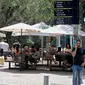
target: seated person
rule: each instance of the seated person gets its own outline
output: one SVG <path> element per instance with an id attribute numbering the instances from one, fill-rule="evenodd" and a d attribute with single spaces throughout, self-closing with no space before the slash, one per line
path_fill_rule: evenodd
<path id="1" fill-rule="evenodd" d="M 57 53 L 61 53 L 61 47 L 58 47 L 58 49 Z"/>
<path id="2" fill-rule="evenodd" d="M 30 51 L 29 50 L 28 46 L 24 46 L 23 54 L 25 55 L 25 63 L 27 69 L 28 67 L 28 59 Z"/>
<path id="3" fill-rule="evenodd" d="M 30 48 L 31 53 L 35 53 L 35 47 L 33 46 L 31 46 L 31 50 Z"/>
<path id="4" fill-rule="evenodd" d="M 41 56 L 39 48 L 37 46 L 35 49 L 35 55 L 34 53 L 35 58 L 40 58 L 40 54 Z"/>
<path id="5" fill-rule="evenodd" d="M 67 55 L 65 58 L 64 64 L 66 67 L 66 64 L 70 65 L 71 64 L 72 66 L 72 56 L 71 55 Z M 69 43 L 67 43 L 66 46 L 65 50 L 64 48 L 65 53 L 67 53 L 71 54 L 72 50 L 71 51 L 71 47 Z"/>
<path id="6" fill-rule="evenodd" d="M 56 51 L 53 45 L 52 44 L 50 48 L 47 56 L 51 58 L 53 58 L 54 63 L 56 64 L 57 63 L 55 57 Z"/>
<path id="7" fill-rule="evenodd" d="M 37 63 L 40 59 L 40 57 L 41 55 L 38 47 L 36 47 L 35 50 L 35 52 L 32 56 L 32 58 L 30 58 L 30 62 L 33 63 Z"/>
<path id="8" fill-rule="evenodd" d="M 21 52 L 20 48 L 16 47 L 16 49 L 14 53 L 13 52 L 14 55 L 14 57 L 15 65 L 17 61 L 18 63 L 18 57 L 20 56 Z"/>
<path id="9" fill-rule="evenodd" d="M 16 49 L 15 53 L 19 53 L 20 51 L 20 50 L 17 46 Z"/>
<path id="10" fill-rule="evenodd" d="M 15 51 L 21 47 L 21 45 L 18 40 L 14 40 L 16 41 L 14 42 L 12 48 L 12 50 L 15 54 Z"/>
<path id="11" fill-rule="evenodd" d="M 71 51 L 71 47 L 69 43 L 67 43 L 66 45 L 66 49 L 65 47 L 64 50 L 66 53 L 71 53 L 72 49 Z"/>

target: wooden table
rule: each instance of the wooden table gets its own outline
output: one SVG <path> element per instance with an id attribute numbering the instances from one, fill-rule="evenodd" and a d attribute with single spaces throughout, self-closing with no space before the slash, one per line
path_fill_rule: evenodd
<path id="1" fill-rule="evenodd" d="M 56 61 L 59 61 L 59 66 L 61 66 L 61 62 L 65 60 L 67 57 L 72 58 L 72 55 L 69 53 L 58 53 L 54 56 L 56 57 Z"/>

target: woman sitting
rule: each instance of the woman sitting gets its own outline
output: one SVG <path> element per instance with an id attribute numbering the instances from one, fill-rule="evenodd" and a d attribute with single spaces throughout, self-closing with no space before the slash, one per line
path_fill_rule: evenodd
<path id="1" fill-rule="evenodd" d="M 72 57 L 71 53 L 72 51 L 71 47 L 69 43 L 68 44 L 67 42 L 66 47 L 64 50 L 66 54 L 67 52 L 67 55 L 66 55 L 64 63 L 65 67 L 68 65 L 70 65 L 71 67 L 72 63 Z"/>
<path id="2" fill-rule="evenodd" d="M 64 48 L 65 53 L 71 53 L 72 49 L 71 51 L 71 47 L 69 43 L 67 43 L 66 46 L 65 50 Z"/>
<path id="3" fill-rule="evenodd" d="M 61 47 L 58 47 L 57 53 L 61 53 Z"/>

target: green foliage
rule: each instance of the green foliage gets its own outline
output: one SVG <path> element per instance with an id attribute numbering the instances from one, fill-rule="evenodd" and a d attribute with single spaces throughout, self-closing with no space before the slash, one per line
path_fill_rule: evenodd
<path id="1" fill-rule="evenodd" d="M 27 39 L 25 44 L 29 46 L 35 45 L 34 44 L 34 42 L 32 40 L 28 39 Z"/>
<path id="2" fill-rule="evenodd" d="M 50 43 L 50 44 L 55 46 L 56 48 L 56 38 L 53 38 L 51 42 Z"/>
<path id="3" fill-rule="evenodd" d="M 24 22 L 30 24 L 32 24 L 43 21 L 44 22 L 51 24 L 53 20 L 53 4 L 52 0 L 0 0 L 0 27 L 8 25 L 19 22 Z"/>

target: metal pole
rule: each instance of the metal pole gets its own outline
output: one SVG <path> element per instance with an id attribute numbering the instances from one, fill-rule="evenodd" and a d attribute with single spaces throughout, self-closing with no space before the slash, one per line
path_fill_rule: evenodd
<path id="1" fill-rule="evenodd" d="M 73 31 L 74 39 L 77 40 L 79 36 L 78 35 L 79 25 L 72 25 L 73 27 Z"/>
<path id="2" fill-rule="evenodd" d="M 43 63 L 43 35 L 41 38 L 41 49 L 42 61 L 42 65 Z"/>
<path id="3" fill-rule="evenodd" d="M 70 36 L 70 43 L 72 49 L 72 36 Z"/>
<path id="4" fill-rule="evenodd" d="M 46 37 L 46 51 L 49 51 L 49 46 L 48 37 Z"/>
<path id="5" fill-rule="evenodd" d="M 49 85 L 49 76 L 44 76 L 44 85 Z"/>
<path id="6" fill-rule="evenodd" d="M 60 36 L 56 36 L 56 48 L 57 50 L 59 46 L 60 48 Z"/>
<path id="7" fill-rule="evenodd" d="M 20 70 L 22 70 L 22 42 L 21 44 L 21 54 L 19 58 Z M 22 28 L 21 30 L 21 39 L 22 37 Z"/>

